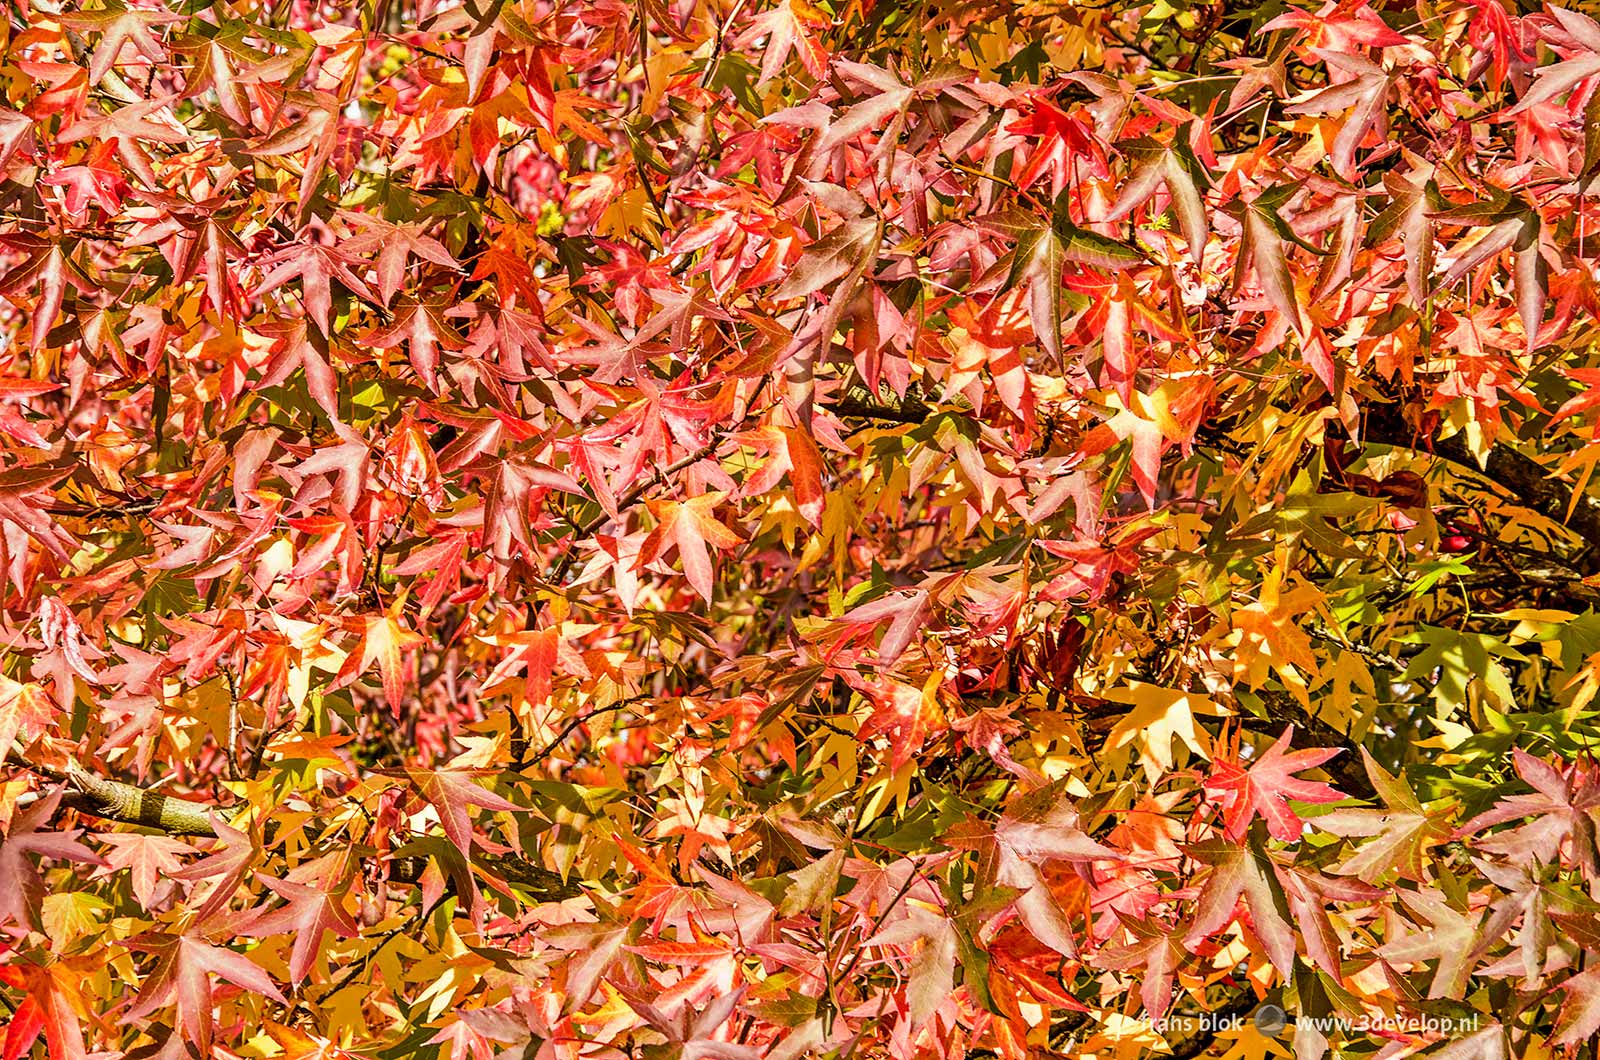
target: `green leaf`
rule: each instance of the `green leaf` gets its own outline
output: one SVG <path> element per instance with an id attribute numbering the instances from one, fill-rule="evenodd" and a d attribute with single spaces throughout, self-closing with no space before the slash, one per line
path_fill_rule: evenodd
<path id="1" fill-rule="evenodd" d="M 798 915 L 803 912 L 820 912 L 831 904 L 837 893 L 845 855 L 841 848 L 829 852 L 816 861 L 789 874 L 790 884 L 779 910 L 786 916 Z"/>

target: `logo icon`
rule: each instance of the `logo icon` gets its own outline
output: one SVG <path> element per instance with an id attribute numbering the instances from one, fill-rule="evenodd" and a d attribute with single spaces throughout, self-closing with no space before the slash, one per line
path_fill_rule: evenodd
<path id="1" fill-rule="evenodd" d="M 1254 1016 L 1254 1021 L 1257 1031 L 1264 1036 L 1275 1039 L 1285 1028 L 1287 1023 L 1287 1015 L 1284 1009 L 1276 1005 L 1268 1004 L 1259 1007 Z"/>

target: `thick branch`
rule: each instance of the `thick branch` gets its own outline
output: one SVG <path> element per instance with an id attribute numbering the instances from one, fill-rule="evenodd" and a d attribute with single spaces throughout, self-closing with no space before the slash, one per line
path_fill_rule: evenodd
<path id="1" fill-rule="evenodd" d="M 64 771 L 23 761 L 24 766 L 35 773 L 67 783 L 71 789 L 63 804 L 79 811 L 109 820 L 146 827 L 172 835 L 216 837 L 210 814 L 222 812 L 213 806 L 170 796 L 134 785 L 95 776 L 75 764 Z"/>
<path id="2" fill-rule="evenodd" d="M 909 390 L 905 398 L 897 403 L 888 403 L 877 400 L 862 389 L 856 388 L 827 405 L 828 409 L 841 418 L 853 418 L 872 419 L 905 424 L 919 424 L 927 420 L 934 411 Z"/>
<path id="3" fill-rule="evenodd" d="M 1576 497 L 1571 486 L 1550 476 L 1542 464 L 1505 444 L 1497 444 L 1490 450 L 1486 464 L 1481 466 L 1460 434 L 1445 439 L 1427 438 L 1406 422 L 1398 405 L 1373 405 L 1366 408 L 1365 442 L 1418 449 L 1469 469 L 1501 487 L 1533 511 L 1569 529 L 1583 540 L 1584 548 L 1569 561 L 1584 574 L 1600 573 L 1600 500 L 1584 492 Z"/>
<path id="4" fill-rule="evenodd" d="M 25 761 L 17 761 L 26 769 L 70 786 L 60 805 L 106 820 L 140 826 L 171 835 L 216 838 L 213 815 L 226 819 L 228 815 L 215 806 L 170 796 L 134 785 L 99 777 L 74 764 L 65 771 Z M 560 875 L 520 857 L 488 855 L 480 852 L 474 855 L 473 861 L 502 880 L 528 890 L 544 900 L 558 900 L 582 894 L 581 888 Z M 424 858 L 399 858 L 392 861 L 388 878 L 394 883 L 417 884 L 427 866 Z"/>

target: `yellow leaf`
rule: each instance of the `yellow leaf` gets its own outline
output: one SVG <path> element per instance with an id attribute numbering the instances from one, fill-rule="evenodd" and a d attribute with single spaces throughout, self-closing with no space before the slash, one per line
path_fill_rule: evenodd
<path id="1" fill-rule="evenodd" d="M 1116 753 L 1131 746 L 1138 750 L 1140 763 L 1149 779 L 1154 782 L 1175 765 L 1171 741 L 1176 738 L 1201 758 L 1210 759 L 1210 736 L 1195 724 L 1195 713 L 1216 717 L 1225 716 L 1229 711 L 1206 696 L 1139 682 L 1130 682 L 1129 687 L 1110 690 L 1104 695 L 1108 700 L 1132 704 L 1134 709 L 1122 718 L 1108 736 L 1105 748 L 1117 765 L 1126 760 L 1126 755 Z"/>
<path id="2" fill-rule="evenodd" d="M 88 892 L 66 892 L 47 895 L 41 903 L 41 919 L 45 932 L 57 948 L 65 948 L 80 938 L 101 931 L 101 915 L 110 907 L 104 900 Z"/>
<path id="3" fill-rule="evenodd" d="M 41 685 L 34 683 L 19 683 L 0 673 L 0 764 L 4 763 L 13 745 L 26 743 L 42 733 L 56 711 L 54 701 Z"/>
<path id="4" fill-rule="evenodd" d="M 1353 736 L 1362 732 L 1366 714 L 1376 708 L 1376 688 L 1371 670 L 1356 652 L 1342 650 L 1335 653 L 1334 663 L 1324 671 L 1331 682 L 1331 693 L 1320 702 L 1318 716 L 1341 732 L 1350 732 Z"/>
<path id="5" fill-rule="evenodd" d="M 596 225 L 598 234 L 605 238 L 618 239 L 630 238 L 636 233 L 646 234 L 654 240 L 656 228 L 648 219 L 649 197 L 643 188 L 634 187 L 627 189 L 617 196 L 603 211 Z"/>
<path id="6" fill-rule="evenodd" d="M 617 1021 L 632 1020 L 637 1018 L 624 999 L 609 982 L 601 981 L 600 987 L 605 997 L 605 1002 L 593 1012 L 576 1014 L 571 1018 L 574 1023 L 587 1026 L 602 1026 Z"/>
<path id="7" fill-rule="evenodd" d="M 916 761 L 909 761 L 891 774 L 881 772 L 868 787 L 869 797 L 861 813 L 860 824 L 864 826 L 872 821 L 892 802 L 897 802 L 902 814 L 909 799 L 911 780 L 917 768 Z"/>
<path id="8" fill-rule="evenodd" d="M 403 683 L 404 654 L 423 642 L 423 638 L 389 615 L 367 617 L 358 645 L 359 653 L 353 652 L 348 656 L 338 675 L 338 683 L 347 683 L 376 663 L 379 672 L 385 696 L 393 710 L 398 714 L 404 690 Z"/>

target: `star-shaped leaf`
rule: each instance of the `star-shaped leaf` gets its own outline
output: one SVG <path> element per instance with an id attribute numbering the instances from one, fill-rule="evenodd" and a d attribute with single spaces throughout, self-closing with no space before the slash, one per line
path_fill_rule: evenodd
<path id="1" fill-rule="evenodd" d="M 473 839 L 469 807 L 476 807 L 498 812 L 519 812 L 525 809 L 480 786 L 475 779 L 488 775 L 487 771 L 475 769 L 445 768 L 441 769 L 408 769 L 405 773 L 417 790 L 437 811 L 447 837 L 465 855 L 469 855 Z"/>
<path id="2" fill-rule="evenodd" d="M 1342 809 L 1317 817 L 1316 826 L 1335 835 L 1370 838 L 1353 850 L 1352 856 L 1340 865 L 1340 870 L 1374 885 L 1394 871 L 1408 880 L 1420 881 L 1424 878 L 1427 851 L 1452 836 L 1449 821 L 1455 807 L 1452 801 L 1428 809 L 1419 800 L 1408 782 L 1386 772 L 1363 747 L 1362 754 L 1368 776 L 1386 810 Z"/>
<path id="3" fill-rule="evenodd" d="M 210 1055 L 215 1015 L 211 976 L 215 975 L 246 990 L 285 1004 L 286 1000 L 263 969 L 238 952 L 212 945 L 194 933 L 176 935 L 151 933 L 130 939 L 124 944 L 133 949 L 157 954 L 157 964 L 145 981 L 126 1018 L 137 1019 L 175 1003 L 178 1028 L 187 1041 L 199 1047 L 201 1055 Z"/>
<path id="4" fill-rule="evenodd" d="M 1251 822 L 1259 815 L 1265 820 L 1270 835 L 1285 842 L 1300 838 L 1303 822 L 1289 806 L 1289 799 L 1313 803 L 1336 802 L 1346 797 L 1326 783 L 1305 781 L 1292 774 L 1319 766 L 1339 753 L 1339 749 L 1309 749 L 1286 753 L 1295 730 L 1290 725 L 1272 747 L 1248 767 L 1235 759 L 1219 758 L 1204 785 L 1205 791 L 1222 806 L 1227 838 L 1237 841 L 1243 838 Z"/>
<path id="5" fill-rule="evenodd" d="M 316 958 L 326 932 L 331 931 L 340 939 L 360 934 L 360 928 L 344 907 L 342 897 L 317 888 L 287 881 L 261 877 L 258 881 L 288 903 L 276 909 L 259 908 L 238 930 L 240 934 L 259 938 L 292 932 L 293 940 L 289 965 L 291 979 L 298 984 L 305 978 Z"/>

